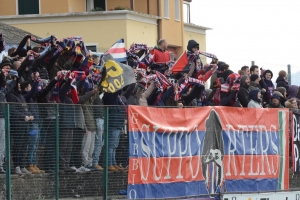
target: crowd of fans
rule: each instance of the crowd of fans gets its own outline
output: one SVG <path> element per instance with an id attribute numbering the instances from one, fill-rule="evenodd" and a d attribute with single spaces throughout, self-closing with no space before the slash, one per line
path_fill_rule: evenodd
<path id="1" fill-rule="evenodd" d="M 238 73 L 231 71 L 229 65 L 219 60 L 215 55 L 200 51 L 198 43 L 193 40 L 189 41 L 186 54 L 188 63 L 182 66 L 171 58 L 166 40 L 160 39 L 156 47 L 149 47 L 145 44 L 133 44 L 127 51 L 127 64 L 132 67 L 135 73 L 136 83 L 131 84 L 114 93 L 103 92 L 103 81 L 108 77 L 102 56 L 92 55 L 86 48 L 81 38 L 73 37 L 58 40 L 53 36 L 39 40 L 27 34 L 17 48 L 6 49 L 5 39 L 0 32 L 0 103 L 11 102 L 11 127 L 12 149 L 13 165 L 17 174 L 37 174 L 54 171 L 54 163 L 49 162 L 43 171 L 37 167 L 37 151 L 40 146 L 45 146 L 45 156 L 49 161 L 55 154 L 54 144 L 55 132 L 55 125 L 57 114 L 55 105 L 59 104 L 59 141 L 59 167 L 61 172 L 85 172 L 93 170 L 104 170 L 99 164 L 99 159 L 103 145 L 104 113 L 103 105 L 115 105 L 109 109 L 108 160 L 108 170 L 115 172 L 126 170 L 116 161 L 116 153 L 119 143 L 120 134 L 126 133 L 126 105 L 186 107 L 195 106 L 227 106 L 251 108 L 283 108 L 298 109 L 298 86 L 289 86 L 287 79 L 287 73 L 283 70 L 279 72 L 275 87 L 272 81 L 273 75 L 272 70 L 264 70 L 255 65 L 249 67 L 244 65 Z M 70 166 L 75 130 L 82 132 L 81 161 L 81 167 Z M 0 173 L 4 173 L 5 145 L 5 136 L 4 103 L 0 109 Z M 200 54 L 212 58 L 212 62 L 207 64 L 201 63 Z M 205 83 L 210 79 L 209 88 L 205 90 Z M 123 155 L 128 158 L 128 152 Z M 31 47 L 34 42 L 37 46 Z"/>

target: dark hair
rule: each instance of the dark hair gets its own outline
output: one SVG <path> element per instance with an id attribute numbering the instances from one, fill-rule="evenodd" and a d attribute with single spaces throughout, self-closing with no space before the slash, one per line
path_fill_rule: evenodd
<path id="1" fill-rule="evenodd" d="M 229 65 L 227 64 L 222 64 L 220 67 L 221 71 L 224 71 L 229 69 Z"/>
<path id="2" fill-rule="evenodd" d="M 250 72 L 254 72 L 255 69 L 258 68 L 256 69 L 260 68 L 256 65 L 252 65 L 250 68 Z"/>
<path id="3" fill-rule="evenodd" d="M 31 83 L 29 81 L 25 81 L 21 83 L 20 86 L 22 91 L 24 91 L 26 87 L 29 87 L 27 86 Z"/>
<path id="4" fill-rule="evenodd" d="M 8 56 L 10 56 L 18 49 L 14 47 L 13 47 L 9 49 L 8 50 Z"/>
<path id="5" fill-rule="evenodd" d="M 248 68 L 250 68 L 248 66 L 244 66 L 240 69 L 243 71 L 247 69 Z"/>

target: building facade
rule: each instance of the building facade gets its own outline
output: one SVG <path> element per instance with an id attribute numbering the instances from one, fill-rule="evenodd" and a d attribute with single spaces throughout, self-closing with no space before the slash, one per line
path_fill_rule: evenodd
<path id="1" fill-rule="evenodd" d="M 190 13 L 189 9 L 191 0 L 50 0 L 0 0 L 0 5 L 7 5 L 0 7 L 0 22 L 8 24 L 32 33 L 41 37 L 46 37 L 50 35 L 54 35 L 59 38 L 70 36 L 81 36 L 92 51 L 104 52 L 115 42 L 121 38 L 125 39 L 127 49 L 133 43 L 145 43 L 151 46 L 156 45 L 157 41 L 162 38 L 167 39 L 169 45 L 169 49 L 173 54 L 176 59 L 186 48 L 188 40 L 193 39 L 199 42 L 202 50 L 206 51 L 206 30 L 210 29 L 190 23 Z"/>

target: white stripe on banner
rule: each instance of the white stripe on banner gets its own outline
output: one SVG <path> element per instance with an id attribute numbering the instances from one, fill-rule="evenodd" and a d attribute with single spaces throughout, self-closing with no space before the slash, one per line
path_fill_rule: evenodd
<path id="1" fill-rule="evenodd" d="M 126 53 L 112 53 L 110 54 L 114 57 L 112 58 L 126 58 L 127 57 Z"/>
<path id="2" fill-rule="evenodd" d="M 121 48 L 121 49 L 125 48 L 125 43 L 118 43 L 120 42 L 116 43 L 110 48 Z"/>
<path id="3" fill-rule="evenodd" d="M 282 162 L 281 177 L 278 179 L 281 180 L 280 185 L 281 188 L 279 189 L 283 190 L 284 189 L 285 179 L 285 162 L 287 162 L 285 155 L 286 155 L 286 146 L 285 148 L 286 140 L 285 136 L 286 134 L 286 112 L 284 111 L 277 111 L 282 114 L 280 115 L 279 113 L 279 118 L 281 115 L 281 119 L 279 119 L 279 125 L 281 121 L 281 129 L 280 133 L 281 135 L 281 147 L 283 147 L 279 150 L 281 150 L 281 159 L 282 157 L 281 164 Z"/>

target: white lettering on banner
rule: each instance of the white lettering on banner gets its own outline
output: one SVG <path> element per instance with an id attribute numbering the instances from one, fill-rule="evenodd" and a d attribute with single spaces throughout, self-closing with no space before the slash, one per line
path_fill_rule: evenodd
<path id="1" fill-rule="evenodd" d="M 274 143 L 272 138 L 272 134 L 270 134 L 271 138 L 270 136 L 271 140 L 271 144 L 273 151 L 274 154 L 278 154 L 279 152 L 279 150 L 275 143 Z M 272 173 L 275 175 L 277 172 L 279 168 L 279 157 L 277 157 L 277 163 L 276 167 L 277 169 L 275 172 L 274 163 L 274 157 L 272 160 Z M 275 138 L 276 139 L 277 139 L 276 128 L 276 126 L 271 126 L 271 128 L 273 127 L 275 131 L 274 130 Z"/>
<path id="2" fill-rule="evenodd" d="M 262 152 L 261 157 L 262 155 L 262 163 L 264 163 L 264 158 L 266 158 L 268 169 L 268 174 L 272 174 L 271 173 L 270 167 L 268 159 L 267 152 L 269 145 L 269 139 L 268 134 L 264 134 L 266 138 L 266 147 L 264 150 L 263 146 L 263 142 L 260 143 L 261 148 Z M 267 126 L 260 125 L 259 127 L 260 133 L 262 133 L 264 129 L 265 132 L 267 132 L 266 127 Z M 260 175 L 265 175 L 264 168 L 264 164 L 262 164 L 262 169 L 260 173 Z M 260 141 L 263 141 L 263 134 L 260 134 Z"/>
<path id="3" fill-rule="evenodd" d="M 181 173 L 182 165 L 182 155 L 186 154 L 188 145 L 187 144 L 187 140 L 188 142 L 187 138 L 188 132 L 189 134 L 188 129 L 185 135 L 183 130 L 182 132 L 181 132 L 179 141 L 181 141 L 181 140 L 184 134 L 186 140 L 184 141 L 186 141 L 185 144 L 183 152 L 182 149 L 182 142 L 179 142 L 179 152 L 180 154 L 179 153 L 180 162 L 178 168 L 178 176 L 177 174 L 176 179 L 182 179 L 183 177 Z"/>
<path id="4" fill-rule="evenodd" d="M 202 162 L 201 158 L 203 146 L 203 142 L 200 137 L 200 133 L 198 129 L 198 125 L 195 125 L 191 131 L 183 127 L 163 127 L 159 125 L 153 125 L 143 124 L 140 131 L 135 128 L 133 132 L 133 156 L 143 154 L 145 158 L 140 160 L 133 159 L 132 173 L 135 170 L 140 170 L 141 176 L 141 180 L 145 181 L 149 180 L 150 175 L 155 181 L 174 179 L 182 179 L 186 176 L 190 177 L 194 179 L 198 177 L 202 167 Z M 279 153 L 279 148 L 276 143 L 278 136 L 276 125 L 271 125 L 269 128 L 264 125 L 238 125 L 236 130 L 232 124 L 226 124 L 228 141 L 226 140 L 228 159 L 225 176 L 245 176 L 247 171 L 247 175 L 252 176 L 271 174 L 275 175 L 279 169 L 279 155 L 272 158 L 268 157 L 268 151 L 276 155 Z M 183 166 L 183 156 L 189 159 L 188 163 L 188 168 L 183 168 L 189 172 L 182 174 Z M 179 159 L 178 166 L 171 166 L 172 159 Z M 170 170 L 176 168 L 176 175 L 172 176 Z M 158 146 L 156 139 L 161 138 L 161 144 Z M 250 159 L 246 161 L 247 149 L 250 154 L 248 152 Z M 237 160 L 236 155 L 240 155 L 241 160 Z M 255 158 L 261 158 L 259 162 L 254 161 Z M 193 166 L 193 158 L 198 160 Z M 138 122 L 136 118 L 132 117 L 132 121 Z M 244 163 L 249 161 L 249 166 Z M 159 151 L 163 155 L 158 155 Z M 237 163 L 241 163 L 239 168 Z M 248 170 L 245 170 L 245 166 L 247 166 Z M 152 175 L 150 169 L 153 169 Z M 161 162 L 157 161 L 162 158 Z M 135 178 L 134 172 L 132 177 Z"/>
<path id="5" fill-rule="evenodd" d="M 234 127 L 231 125 L 228 124 L 226 125 L 228 133 L 232 130 L 233 130 L 234 141 L 233 139 L 232 141 L 230 134 L 228 134 L 229 139 L 228 150 L 228 152 L 229 156 L 228 154 L 229 159 L 228 164 L 228 170 L 229 170 L 226 174 L 226 176 L 231 176 L 230 168 L 231 162 L 231 156 L 233 159 L 234 174 L 236 177 L 237 173 L 236 164 L 235 160 L 234 153 L 236 150 L 236 140 Z M 234 147 L 233 149 L 230 148 L 232 143 Z"/>
<path id="6" fill-rule="evenodd" d="M 270 125 L 269 131 L 265 125 L 239 125 L 236 131 L 233 126 L 234 125 L 226 124 L 228 134 L 228 162 L 227 167 L 226 176 L 232 176 L 231 168 L 233 171 L 233 175 L 235 176 L 238 174 L 236 164 L 236 160 L 235 154 L 237 146 L 237 137 L 241 137 L 241 140 L 243 148 L 243 153 L 242 168 L 239 174 L 244 177 L 245 173 L 245 162 L 246 148 L 245 139 L 250 140 L 250 144 L 249 148 L 251 153 L 250 160 L 250 170 L 248 174 L 253 176 L 260 175 L 265 175 L 267 171 L 269 175 L 277 173 L 279 166 L 279 157 L 273 158 L 271 163 L 270 163 L 267 152 L 270 147 L 271 151 L 275 154 L 279 154 L 279 149 L 275 142 L 273 141 L 277 139 L 276 125 Z M 261 162 L 253 163 L 254 156 L 261 156 Z M 265 163 L 267 168 L 265 173 Z M 255 140 L 253 134 L 256 134 Z M 258 154 L 259 149 L 261 153 Z M 228 133 L 232 131 L 232 134 Z M 276 159 L 276 162 L 273 160 Z"/>
<path id="7" fill-rule="evenodd" d="M 170 173 L 170 169 L 171 159 L 172 155 L 174 155 L 176 151 L 176 146 L 177 142 L 176 141 L 178 132 L 179 131 L 175 132 L 173 139 L 174 137 L 174 148 L 172 152 L 170 142 L 170 136 L 171 136 L 173 131 L 172 130 L 171 128 L 170 131 L 168 135 L 167 134 L 167 139 L 168 155 L 168 162 L 167 173 L 164 178 L 165 179 L 171 179 Z"/>
<path id="8" fill-rule="evenodd" d="M 136 191 L 133 189 L 131 189 L 129 193 L 130 199 L 136 199 Z M 134 194 L 133 198 L 132 196 L 132 191 Z"/>
<path id="9" fill-rule="evenodd" d="M 238 129 L 238 134 L 241 134 L 242 140 L 243 150 L 243 154 L 242 169 L 240 175 L 243 176 L 245 175 L 244 169 L 245 167 L 246 150 L 244 138 L 244 131 L 247 130 L 247 126 L 239 125 L 238 127 L 239 131 Z"/>
<path id="10" fill-rule="evenodd" d="M 250 130 L 250 144 L 251 154 L 251 158 L 250 171 L 248 175 L 258 175 L 259 173 L 259 162 L 257 162 L 257 172 L 255 173 L 253 173 L 253 156 L 254 154 L 252 153 L 256 152 L 256 158 L 257 156 L 257 138 L 255 142 L 255 146 L 253 149 L 253 129 L 255 129 L 257 133 L 257 137 L 258 135 L 257 126 L 249 126 Z"/>
<path id="11" fill-rule="evenodd" d="M 199 137 L 199 135 L 197 132 L 196 137 L 198 146 L 197 157 L 198 161 L 196 166 L 197 166 L 196 172 L 194 175 L 194 170 L 192 164 L 192 159 L 193 161 L 192 157 L 191 146 L 189 149 L 189 158 L 190 156 L 189 165 L 191 174 L 193 179 L 197 177 L 199 172 L 199 170 L 201 163 L 201 141 Z M 189 135 L 189 147 L 191 143 L 191 135 Z M 199 126 L 195 126 L 193 130 L 198 132 L 197 127 Z"/>
<path id="12" fill-rule="evenodd" d="M 294 172 L 299 172 L 300 170 L 299 168 L 300 164 L 299 147 L 298 147 L 300 139 L 300 125 L 298 123 L 297 116 L 295 115 L 293 115 L 294 131 L 293 139 L 294 141 L 293 140 L 294 157 Z"/>
<path id="13" fill-rule="evenodd" d="M 138 113 L 132 113 L 132 124 L 137 124 L 138 120 L 138 119 L 134 117 L 138 117 Z"/>

